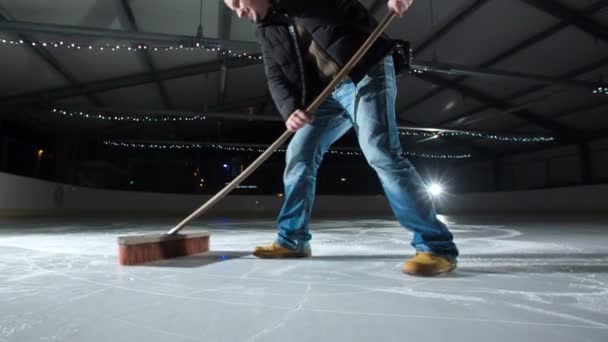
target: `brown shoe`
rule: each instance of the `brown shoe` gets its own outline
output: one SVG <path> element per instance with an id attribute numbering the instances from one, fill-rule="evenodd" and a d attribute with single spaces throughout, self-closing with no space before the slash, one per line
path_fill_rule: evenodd
<path id="1" fill-rule="evenodd" d="M 270 245 L 264 246 L 259 246 L 254 249 L 253 255 L 259 258 L 305 258 L 311 256 L 311 252 L 310 247 L 305 248 L 300 251 L 292 250 L 284 247 L 275 242 Z"/>
<path id="2" fill-rule="evenodd" d="M 455 269 L 456 265 L 456 261 L 431 253 L 421 252 L 416 254 L 416 256 L 402 264 L 402 271 L 407 274 L 418 276 L 434 276 L 447 273 Z"/>

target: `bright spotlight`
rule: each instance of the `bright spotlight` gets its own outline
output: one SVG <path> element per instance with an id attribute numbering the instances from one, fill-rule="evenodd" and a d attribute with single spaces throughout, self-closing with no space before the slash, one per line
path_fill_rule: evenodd
<path id="1" fill-rule="evenodd" d="M 433 183 L 428 188 L 428 190 L 431 195 L 431 196 L 436 197 L 440 196 L 443 192 L 444 191 L 443 186 L 439 185 L 441 184 Z"/>

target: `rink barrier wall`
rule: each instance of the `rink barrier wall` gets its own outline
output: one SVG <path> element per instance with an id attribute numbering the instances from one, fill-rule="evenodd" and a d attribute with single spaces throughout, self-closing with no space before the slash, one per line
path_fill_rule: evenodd
<path id="1" fill-rule="evenodd" d="M 0 173 L 0 217 L 65 216 L 156 216 L 187 215 L 209 199 L 211 195 L 188 195 L 119 191 L 86 188 L 56 183 L 4 173 Z M 445 215 L 544 214 L 593 214 L 608 215 L 608 185 L 572 187 L 527 191 L 454 195 L 445 195 L 436 201 L 438 212 Z M 314 212 L 315 217 L 383 217 L 393 215 L 384 196 L 318 196 L 315 203 Z M 208 212 L 205 217 L 231 216 L 238 217 L 275 217 L 279 211 L 284 198 L 276 196 L 260 196 L 239 195 L 228 196 Z"/>
<path id="2" fill-rule="evenodd" d="M 80 187 L 56 183 L 4 173 L 0 173 L 0 217 L 61 216 L 170 216 L 175 215 L 186 216 L 206 202 L 212 195 L 192 195 L 104 190 Z M 325 217 L 349 217 L 386 216 L 391 215 L 386 199 L 382 196 L 318 196 L 314 209 L 315 215 Z M 241 217 L 273 217 L 277 215 L 284 199 L 278 196 L 237 195 L 226 197 L 206 213 L 204 217 L 232 216 Z"/>
<path id="3" fill-rule="evenodd" d="M 500 214 L 539 215 L 543 214 L 560 215 L 586 215 L 590 214 L 604 216 L 608 216 L 608 185 L 593 185 L 591 186 L 578 186 L 547 189 L 492 193 L 474 193 L 459 195 L 447 195 L 436 201 L 436 205 L 440 214 L 451 215 L 487 215 Z"/>

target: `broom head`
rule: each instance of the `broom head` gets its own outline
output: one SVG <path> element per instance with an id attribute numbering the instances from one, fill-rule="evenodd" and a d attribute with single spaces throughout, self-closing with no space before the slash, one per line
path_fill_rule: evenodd
<path id="1" fill-rule="evenodd" d="M 159 260 L 196 254 L 205 252 L 209 250 L 209 240 L 210 234 L 206 231 L 200 231 L 191 233 L 170 235 L 162 234 L 154 234 L 135 236 L 126 236 L 118 238 L 119 248 L 119 264 L 124 265 L 135 265 Z"/>

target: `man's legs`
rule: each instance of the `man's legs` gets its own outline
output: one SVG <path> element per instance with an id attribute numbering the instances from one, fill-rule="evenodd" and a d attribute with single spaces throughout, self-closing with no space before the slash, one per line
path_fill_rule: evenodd
<path id="1" fill-rule="evenodd" d="M 458 255 L 458 251 L 453 241 L 452 235 L 444 224 L 437 219 L 435 208 L 422 180 L 412 164 L 403 156 L 395 116 L 395 104 L 396 88 L 392 57 L 388 57 L 370 71 L 367 76 L 356 85 L 352 82 L 341 85 L 334 97 L 347 109 L 357 133 L 360 146 L 368 162 L 377 173 L 391 207 L 398 221 L 406 228 L 414 233 L 412 245 L 419 252 L 431 252 L 454 260 Z"/>
<path id="2" fill-rule="evenodd" d="M 276 243 L 291 250 L 299 250 L 308 248 L 308 242 L 311 238 L 308 225 L 314 201 L 317 172 L 325 153 L 333 143 L 348 131 L 352 126 L 350 120 L 346 117 L 344 108 L 331 97 L 321 105 L 315 114 L 314 122 L 305 126 L 297 131 L 289 144 L 286 154 L 286 167 L 284 173 L 284 182 L 285 192 L 284 202 L 277 221 L 279 231 Z"/>

